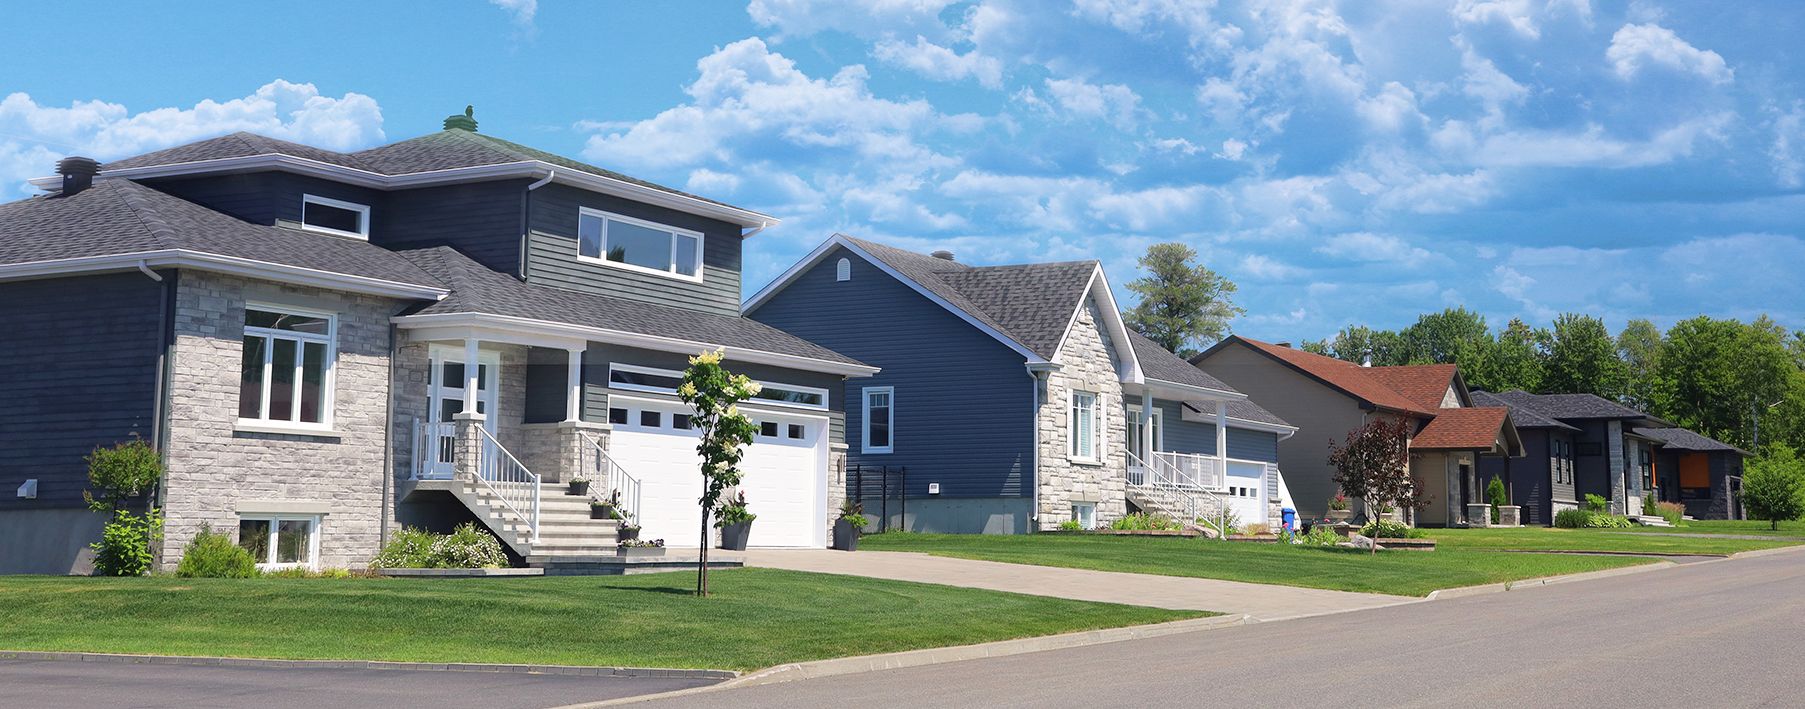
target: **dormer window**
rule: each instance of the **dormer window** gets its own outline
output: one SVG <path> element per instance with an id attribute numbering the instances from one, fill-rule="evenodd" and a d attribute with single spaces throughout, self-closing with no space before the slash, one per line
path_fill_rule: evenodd
<path id="1" fill-rule="evenodd" d="M 303 195 L 302 222 L 303 229 L 367 240 L 369 235 L 370 206 L 312 195 Z"/>
<path id="2" fill-rule="evenodd" d="M 703 234 L 656 223 L 592 209 L 581 208 L 579 218 L 578 259 L 615 267 L 696 281 L 702 280 L 701 270 Z"/>

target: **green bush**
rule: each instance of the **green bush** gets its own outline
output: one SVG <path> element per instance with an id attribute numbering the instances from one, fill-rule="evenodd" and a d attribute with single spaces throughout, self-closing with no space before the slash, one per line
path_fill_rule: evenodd
<path id="1" fill-rule="evenodd" d="M 1073 519 L 1069 519 L 1060 523 L 1059 530 L 1068 532 L 1077 531 L 1084 531 L 1082 524 L 1077 520 Z"/>
<path id="2" fill-rule="evenodd" d="M 1183 529 L 1181 524 L 1162 514 L 1151 514 L 1139 512 L 1126 515 L 1111 522 L 1110 526 L 1111 530 L 1132 531 L 1176 530 Z"/>
<path id="3" fill-rule="evenodd" d="M 440 535 L 416 528 L 404 528 L 393 536 L 371 563 L 373 568 L 489 568 L 505 566 L 508 561 L 498 539 L 484 530 L 477 528 L 475 523 L 466 523 L 459 526 L 449 535 Z"/>
<path id="4" fill-rule="evenodd" d="M 375 568 L 431 568 L 433 548 L 437 535 L 422 529 L 411 527 L 404 527 L 393 535 L 370 564 Z"/>
<path id="5" fill-rule="evenodd" d="M 740 491 L 734 498 L 728 500 L 719 512 L 715 526 L 722 527 L 738 524 L 749 523 L 755 520 L 757 515 L 749 511 L 744 492 Z"/>
<path id="6" fill-rule="evenodd" d="M 1487 498 L 1491 505 L 1491 523 L 1496 524 L 1500 523 L 1500 508 L 1509 504 L 1507 493 L 1501 478 L 1492 477 L 1486 487 Z"/>
<path id="7" fill-rule="evenodd" d="M 250 578 L 258 575 L 255 561 L 248 551 L 238 545 L 226 534 L 213 532 L 209 526 L 204 525 L 186 546 L 175 574 L 180 577 L 225 578 Z"/>
<path id="8" fill-rule="evenodd" d="M 1400 539 L 1409 537 L 1411 529 L 1402 523 L 1384 519 L 1376 519 L 1361 527 L 1359 533 L 1364 536 L 1371 538 L 1385 538 Z"/>
<path id="9" fill-rule="evenodd" d="M 1799 519 L 1805 515 L 1805 459 L 1800 459 L 1789 446 L 1782 445 L 1771 446 L 1758 457 L 1748 462 L 1743 475 L 1743 501 L 1753 519 L 1770 520 L 1770 528 L 1778 530 L 1778 522 Z"/>
<path id="10" fill-rule="evenodd" d="M 1554 526 L 1561 528 L 1581 528 L 1586 527 L 1592 513 L 1583 509 L 1574 508 L 1560 510 L 1555 517 Z"/>
<path id="11" fill-rule="evenodd" d="M 96 552 L 92 563 L 98 576 L 140 576 L 149 572 L 154 560 L 152 547 L 161 536 L 162 516 L 159 510 L 152 509 L 143 514 L 134 514 L 122 510 L 115 513 L 113 520 L 104 526 L 101 540 L 89 546 Z"/>
<path id="12" fill-rule="evenodd" d="M 1614 529 L 1629 528 L 1635 525 L 1627 517 L 1601 513 L 1590 513 L 1586 523 L 1586 528 L 1601 528 Z"/>
<path id="13" fill-rule="evenodd" d="M 1315 525 L 1307 534 L 1297 535 L 1296 544 L 1300 546 L 1313 547 L 1333 548 L 1339 543 L 1345 540 L 1326 525 Z"/>
<path id="14" fill-rule="evenodd" d="M 1599 495 L 1593 494 L 1587 494 L 1585 497 L 1585 508 L 1587 511 L 1600 513 L 1608 511 L 1609 501 L 1605 498 Z"/>

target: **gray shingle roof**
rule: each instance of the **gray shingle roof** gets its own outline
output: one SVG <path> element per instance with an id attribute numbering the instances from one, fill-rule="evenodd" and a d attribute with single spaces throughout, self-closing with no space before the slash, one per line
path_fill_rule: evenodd
<path id="1" fill-rule="evenodd" d="M 1501 406 L 1510 408 L 1513 421 L 1518 428 L 1550 428 L 1574 431 L 1578 429 L 1546 415 L 1526 405 L 1522 405 L 1492 393 L 1483 391 L 1473 391 L 1471 394 L 1474 406 Z"/>
<path id="2" fill-rule="evenodd" d="M 700 343 L 756 350 L 844 364 L 861 365 L 859 361 L 748 318 L 717 315 L 525 283 L 479 264 L 451 248 L 442 246 L 396 252 L 453 289 L 450 296 L 409 314 L 482 313 L 696 341 Z"/>
<path id="3" fill-rule="evenodd" d="M 408 284 L 439 287 L 438 280 L 393 252 L 358 240 L 281 227 L 255 225 L 127 180 L 105 180 L 74 195 L 45 195 L 0 205 L 0 265 L 178 249 Z"/>
<path id="4" fill-rule="evenodd" d="M 1225 391 L 1235 391 L 1232 387 L 1165 349 L 1157 343 L 1130 329 L 1129 338 L 1144 375 L 1158 380 Z"/>
<path id="5" fill-rule="evenodd" d="M 1557 419 L 1636 419 L 1653 417 L 1633 409 L 1592 394 L 1531 394 L 1518 389 L 1493 395 L 1514 407 L 1524 407 L 1549 417 Z"/>
<path id="6" fill-rule="evenodd" d="M 241 131 L 226 135 L 127 158 L 103 164 L 102 170 L 155 166 L 259 155 L 289 155 L 357 169 L 370 170 L 368 166 L 346 154 Z"/>
<path id="7" fill-rule="evenodd" d="M 1708 452 L 1713 451 L 1727 451 L 1745 455 L 1749 454 L 1738 448 L 1684 428 L 1672 427 L 1674 428 L 1634 428 L 1634 434 L 1659 441 L 1664 448 L 1680 450 Z"/>

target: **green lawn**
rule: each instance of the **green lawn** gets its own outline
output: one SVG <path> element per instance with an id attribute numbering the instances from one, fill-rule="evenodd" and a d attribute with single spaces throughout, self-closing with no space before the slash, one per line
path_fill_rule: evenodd
<path id="1" fill-rule="evenodd" d="M 943 586 L 763 569 L 740 569 L 710 574 L 714 593 L 709 599 L 691 596 L 695 576 L 683 572 L 634 576 L 489 579 L 253 579 L 0 577 L 0 649 L 77 651 L 302 659 L 351 659 L 739 669 L 747 670 L 791 662 L 961 644 L 1174 620 L 1211 614 L 1084 602 Z"/>
<path id="2" fill-rule="evenodd" d="M 1197 577 L 1340 590 L 1422 596 L 1438 589 L 1584 572 L 1647 563 L 1643 558 L 1529 554 L 1474 550 L 1388 551 L 1375 556 L 1356 551 L 1165 537 L 1048 534 L 1028 535 L 959 535 L 883 534 L 862 538 L 860 547 L 873 550 L 914 551 L 952 557 L 1097 570 Z"/>
<path id="3" fill-rule="evenodd" d="M 1752 520 L 1695 520 L 1684 522 L 1685 526 L 1677 528 L 1637 527 L 1630 531 L 1649 533 L 1658 533 L 1663 532 L 1748 535 L 1796 537 L 1805 543 L 1805 521 L 1781 521 L 1777 530 L 1772 529 L 1769 522 Z"/>
<path id="4" fill-rule="evenodd" d="M 1425 530 L 1428 537 L 1436 538 L 1439 549 L 1462 550 L 1596 551 L 1663 554 L 1724 554 L 1805 543 L 1805 539 L 1776 538 L 1759 540 L 1749 540 L 1719 537 L 1697 537 L 1662 535 L 1651 530 L 1684 534 L 1706 533 L 1700 528 L 1634 528 L 1630 530 L 1572 529 L 1525 527 L 1521 528 L 1456 529 Z"/>

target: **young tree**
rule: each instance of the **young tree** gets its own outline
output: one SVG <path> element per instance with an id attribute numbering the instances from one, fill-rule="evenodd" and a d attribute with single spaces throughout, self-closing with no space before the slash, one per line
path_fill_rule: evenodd
<path id="1" fill-rule="evenodd" d="M 707 562 L 712 514 L 720 504 L 724 491 L 740 483 L 741 473 L 738 466 L 743 455 L 742 448 L 752 442 L 756 429 L 753 423 L 737 409 L 737 404 L 755 396 L 761 387 L 744 375 L 731 373 L 722 366 L 723 352 L 717 350 L 692 356 L 677 391 L 680 398 L 694 409 L 690 424 L 699 434 L 697 451 L 702 460 L 703 491 L 699 501 L 702 513 L 697 585 L 697 595 L 708 596 Z"/>
<path id="2" fill-rule="evenodd" d="M 1408 470 L 1409 457 L 1408 448 L 1409 423 L 1403 419 L 1387 416 L 1379 416 L 1370 419 L 1363 425 L 1349 432 L 1344 442 L 1337 446 L 1332 440 L 1328 461 L 1337 470 L 1333 477 L 1342 492 L 1363 500 L 1368 516 L 1374 518 L 1381 505 L 1415 500 L 1415 483 Z"/>
<path id="3" fill-rule="evenodd" d="M 152 548 L 162 532 L 160 511 L 153 505 L 140 514 L 132 511 L 132 502 L 153 490 L 161 481 L 163 466 L 159 453 L 143 440 L 135 438 L 108 448 L 97 448 L 86 458 L 90 488 L 83 493 L 90 510 L 113 515 L 104 526 L 101 541 L 90 545 L 96 553 L 93 563 L 98 573 L 111 576 L 138 576 L 148 572 L 154 559 Z"/>
<path id="4" fill-rule="evenodd" d="M 1616 343 L 1600 318 L 1566 312 L 1559 316 L 1543 344 L 1547 357 L 1541 393 L 1590 393 L 1609 399 L 1615 399 L 1621 396 L 1626 369 L 1617 354 Z"/>
<path id="5" fill-rule="evenodd" d="M 1783 445 L 1773 445 L 1761 456 L 1749 461 L 1743 475 L 1743 502 L 1753 518 L 1769 520 L 1772 529 L 1777 530 L 1779 521 L 1795 520 L 1805 516 L 1805 460 L 1800 460 L 1790 447 Z"/>
<path id="6" fill-rule="evenodd" d="M 1626 384 L 1623 398 L 1625 404 L 1642 411 L 1649 412 L 1657 410 L 1665 399 L 1661 392 L 1660 377 L 1660 362 L 1664 339 L 1662 332 L 1651 322 L 1645 319 L 1633 319 L 1628 322 L 1616 341 L 1618 353 L 1626 368 Z"/>
<path id="7" fill-rule="evenodd" d="M 1140 296 L 1139 302 L 1124 315 L 1127 325 L 1172 352 L 1187 357 L 1223 338 L 1229 331 L 1229 321 L 1246 311 L 1234 304 L 1232 298 L 1237 289 L 1235 284 L 1202 265 L 1194 263 L 1197 253 L 1181 242 L 1154 244 L 1137 263 L 1148 274 L 1127 284 L 1127 288 Z"/>

